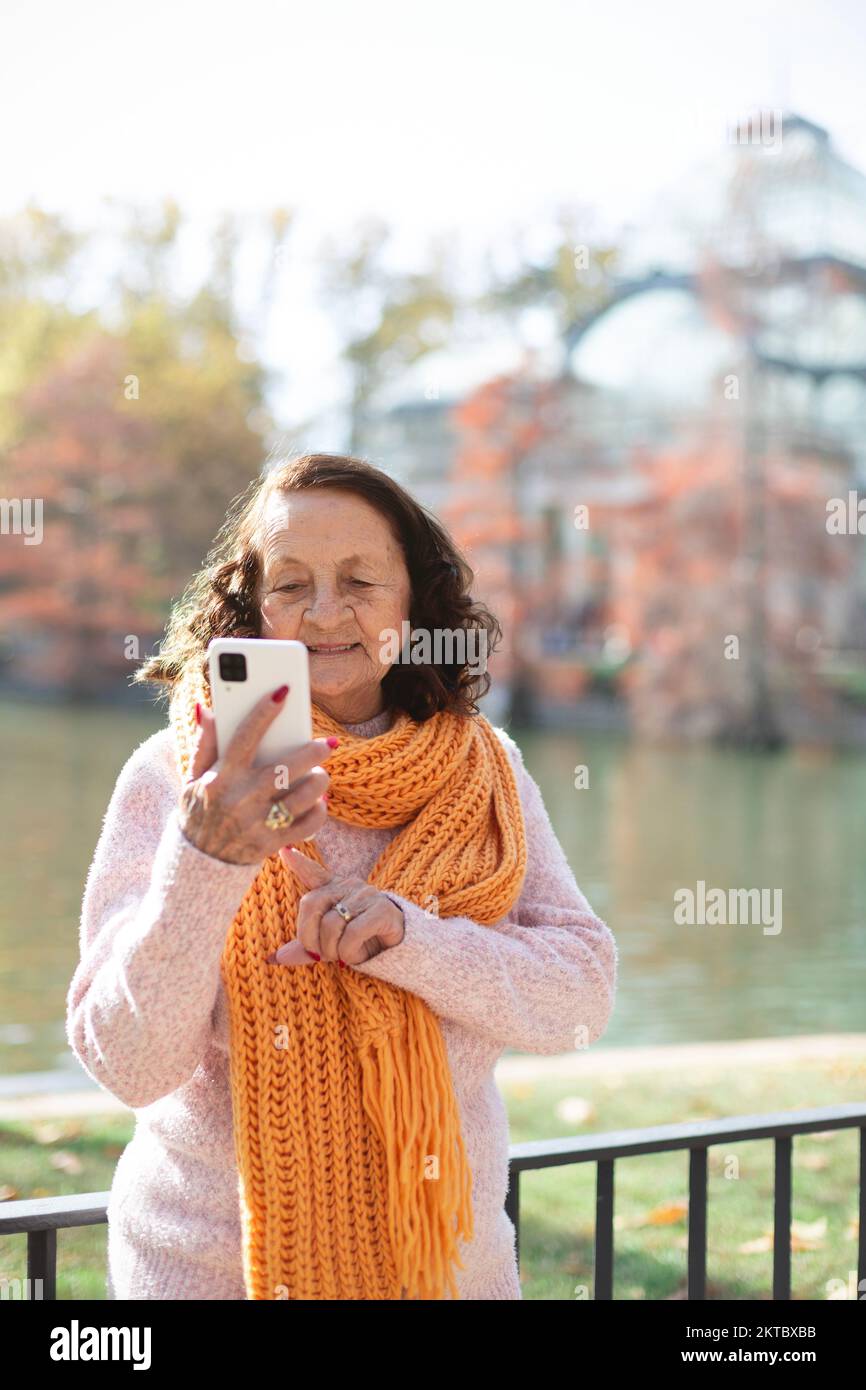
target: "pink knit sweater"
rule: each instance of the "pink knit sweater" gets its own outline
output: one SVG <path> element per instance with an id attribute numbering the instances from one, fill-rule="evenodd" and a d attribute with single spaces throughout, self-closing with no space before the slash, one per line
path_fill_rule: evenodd
<path id="1" fill-rule="evenodd" d="M 80 958 L 67 997 L 67 1038 L 90 1077 L 136 1112 L 135 1134 L 118 1161 L 108 1206 L 108 1297 L 122 1299 L 244 1299 L 238 1181 L 234 1152 L 228 1064 L 228 1015 L 219 966 L 225 935 L 259 866 L 226 864 L 197 850 L 180 831 L 176 810 L 180 786 L 168 727 L 142 742 L 123 767 L 112 795 L 85 889 L 80 932 Z M 461 1117 L 461 1129 L 473 1178 L 474 1238 L 459 1245 L 464 1270 L 455 1272 L 460 1299 L 520 1300 L 513 1225 L 505 1213 L 509 1140 L 505 1107 L 494 1080 L 494 1065 L 505 1048 L 550 1055 L 586 1046 L 603 1034 L 613 1009 L 618 953 L 612 932 L 593 912 L 577 885 L 551 825 L 539 789 L 510 736 L 498 728 L 517 775 L 527 834 L 528 867 L 520 898 L 507 916 L 491 928 L 463 917 L 438 918 L 397 894 L 405 916 L 404 941 L 356 968 L 421 996 L 440 1019 Z M 340 875 L 365 878 L 395 830 L 353 827 L 330 818 L 315 839 L 323 858 Z M 379 734 L 391 724 L 387 711 L 364 723 L 346 726 L 363 737 Z"/>

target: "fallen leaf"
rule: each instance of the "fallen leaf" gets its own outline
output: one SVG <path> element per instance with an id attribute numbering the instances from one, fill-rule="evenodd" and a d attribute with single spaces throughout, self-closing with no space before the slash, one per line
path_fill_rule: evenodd
<path id="1" fill-rule="evenodd" d="M 793 1220 L 791 1224 L 791 1249 L 795 1251 L 815 1250 L 823 1248 L 827 1230 L 827 1218 L 820 1218 L 811 1223 Z"/>
<path id="2" fill-rule="evenodd" d="M 59 1151 L 51 1155 L 50 1160 L 51 1166 L 59 1170 L 70 1174 L 77 1175 L 83 1171 L 83 1164 L 76 1154 L 69 1151 Z"/>
<path id="3" fill-rule="evenodd" d="M 791 1243 L 791 1247 L 792 1251 L 812 1251 L 824 1248 L 824 1241 L 819 1239 L 807 1239 L 792 1232 Z"/>
<path id="4" fill-rule="evenodd" d="M 686 1219 L 688 1211 L 688 1199 L 681 1199 L 662 1204 L 646 1212 L 628 1216 L 624 1214 L 614 1214 L 614 1230 L 642 1229 L 651 1226 L 661 1226 L 673 1224 Z"/>
<path id="5" fill-rule="evenodd" d="M 43 1122 L 32 1125 L 32 1136 L 34 1141 L 40 1144 L 53 1144 L 65 1136 L 62 1127 L 58 1122 Z"/>
<path id="6" fill-rule="evenodd" d="M 737 1253 L 748 1254 L 766 1253 L 772 1250 L 773 1246 L 773 1236 L 768 1234 L 757 1238 L 751 1241 L 740 1244 L 737 1248 Z"/>
<path id="7" fill-rule="evenodd" d="M 821 1249 L 824 1243 L 823 1238 L 826 1234 L 827 1223 L 824 1217 L 812 1223 L 792 1221 L 790 1247 L 792 1251 L 804 1251 Z M 738 1253 L 746 1254 L 765 1253 L 772 1251 L 774 1247 L 773 1231 L 768 1230 L 761 1236 L 737 1246 Z"/>
<path id="8" fill-rule="evenodd" d="M 688 1213 L 688 1200 L 676 1200 L 657 1206 L 643 1216 L 643 1224 L 655 1226 L 675 1224 L 685 1219 Z"/>

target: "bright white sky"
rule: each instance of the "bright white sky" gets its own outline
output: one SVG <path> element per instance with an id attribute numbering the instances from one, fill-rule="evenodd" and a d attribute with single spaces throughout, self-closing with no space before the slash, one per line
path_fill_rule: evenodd
<path id="1" fill-rule="evenodd" d="M 324 234 L 347 246 L 357 219 L 373 213 L 395 227 L 395 256 L 410 267 L 438 229 L 458 232 L 467 254 L 510 245 L 513 227 L 525 228 L 527 250 L 543 246 L 550 212 L 562 205 L 594 207 L 598 225 L 614 230 L 637 221 L 651 197 L 725 142 L 727 124 L 760 106 L 795 110 L 827 127 L 842 155 L 866 170 L 866 7 L 861 0 L 730 0 L 723 6 L 673 0 L 581 4 L 563 0 L 440 0 L 423 5 L 406 0 L 308 0 L 303 5 L 266 0 L 152 0 L 138 8 L 95 0 L 4 0 L 0 15 L 0 122 L 4 131 L 0 215 L 33 200 L 85 223 L 100 220 L 105 195 L 147 203 L 172 193 L 204 230 L 221 207 L 248 213 L 282 204 L 298 211 L 292 263 L 266 349 L 269 359 L 287 378 L 276 403 L 288 418 L 334 404 L 336 328 L 312 295 L 306 268 Z M 340 447 L 344 440 L 331 437 L 317 447 Z"/>

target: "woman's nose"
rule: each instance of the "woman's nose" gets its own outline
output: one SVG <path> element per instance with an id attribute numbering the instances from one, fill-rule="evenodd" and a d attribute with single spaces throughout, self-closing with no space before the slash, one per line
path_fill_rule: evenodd
<path id="1" fill-rule="evenodd" d="M 336 591 L 325 590 L 314 593 L 306 610 L 307 614 L 319 619 L 325 618 L 332 614 L 341 615 L 346 611 L 347 605 L 345 596 Z"/>

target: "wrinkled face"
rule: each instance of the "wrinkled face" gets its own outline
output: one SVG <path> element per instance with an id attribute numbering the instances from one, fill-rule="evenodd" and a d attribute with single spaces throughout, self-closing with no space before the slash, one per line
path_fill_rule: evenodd
<path id="1" fill-rule="evenodd" d="M 266 504 L 260 528 L 262 637 L 301 640 L 308 646 L 312 700 L 342 722 L 361 722 L 383 709 L 381 684 L 391 660 L 381 661 L 383 629 L 401 630 L 401 622 L 410 617 L 410 579 L 401 548 L 388 520 L 359 495 L 331 488 L 272 494 Z"/>

